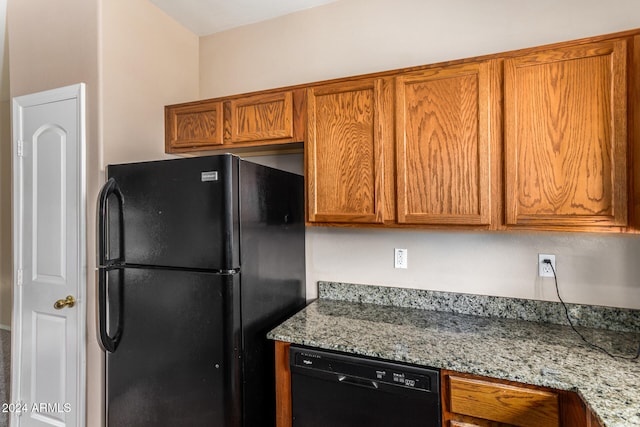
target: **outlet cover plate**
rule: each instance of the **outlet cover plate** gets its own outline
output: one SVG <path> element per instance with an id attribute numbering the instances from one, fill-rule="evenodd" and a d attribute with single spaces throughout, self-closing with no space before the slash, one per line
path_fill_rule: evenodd
<path id="1" fill-rule="evenodd" d="M 538 273 L 539 277 L 554 277 L 554 269 L 557 273 L 556 266 L 556 259 L 555 255 L 551 254 L 538 254 Z M 547 259 L 550 259 L 553 269 L 546 263 L 543 262 Z"/>
<path id="2" fill-rule="evenodd" d="M 396 248 L 394 250 L 394 267 L 397 269 L 407 269 L 408 267 L 408 249 Z"/>

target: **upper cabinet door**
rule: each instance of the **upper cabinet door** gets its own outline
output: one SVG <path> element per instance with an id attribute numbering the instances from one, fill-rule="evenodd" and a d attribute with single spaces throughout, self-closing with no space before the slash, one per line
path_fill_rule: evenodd
<path id="1" fill-rule="evenodd" d="M 293 89 L 274 92 L 234 96 L 166 106 L 165 111 L 165 152 L 172 153 L 211 150 L 223 150 L 242 147 L 269 147 L 277 144 L 298 143 L 303 141 L 304 131 L 304 89 Z"/>
<path id="2" fill-rule="evenodd" d="M 384 222 L 383 178 L 383 133 L 380 112 L 382 101 L 382 79 L 368 79 L 363 81 L 339 83 L 309 88 L 307 92 L 307 137 L 306 141 L 308 220 L 313 222 L 380 223 Z"/>
<path id="3" fill-rule="evenodd" d="M 168 153 L 180 151 L 187 149 L 202 149 L 223 144 L 223 107 L 222 102 L 197 102 L 183 105 L 169 106 L 165 107 L 165 149 Z"/>
<path id="4" fill-rule="evenodd" d="M 507 225 L 560 226 L 584 227 L 595 226 L 625 226 L 627 222 L 627 79 L 626 41 L 621 40 L 550 50 L 505 60 L 505 176 Z"/>
<path id="5" fill-rule="evenodd" d="M 494 62 L 482 62 L 463 65 L 438 68 L 400 75 L 396 80 L 396 127 L 398 224 L 439 224 L 488 225 L 491 221 L 491 175 L 490 171 L 491 139 L 497 137 L 491 130 L 492 98 L 491 85 L 497 75 Z"/>
<path id="6" fill-rule="evenodd" d="M 293 104 L 291 91 L 277 93 L 242 97 L 229 101 L 228 128 L 229 143 L 237 143 L 257 141 L 264 141 L 278 139 L 289 139 L 294 137 L 293 128 Z"/>

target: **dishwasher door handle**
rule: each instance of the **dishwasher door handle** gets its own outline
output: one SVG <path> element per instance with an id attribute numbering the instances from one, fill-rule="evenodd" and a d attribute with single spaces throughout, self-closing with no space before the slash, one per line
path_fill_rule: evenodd
<path id="1" fill-rule="evenodd" d="M 376 389 L 380 388 L 376 381 L 357 378 L 355 377 L 349 377 L 345 375 L 339 375 L 337 380 L 341 383 L 361 386 Z"/>

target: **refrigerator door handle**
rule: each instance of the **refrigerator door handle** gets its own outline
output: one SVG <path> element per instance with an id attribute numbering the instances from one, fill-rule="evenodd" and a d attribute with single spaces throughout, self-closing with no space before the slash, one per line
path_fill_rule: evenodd
<path id="1" fill-rule="evenodd" d="M 98 225 L 98 266 L 110 266 L 124 263 L 124 197 L 117 183 L 114 178 L 110 178 L 101 189 L 99 196 Z M 118 251 L 118 257 L 113 259 L 109 258 L 110 247 L 108 223 L 108 198 L 112 195 L 116 196 L 118 203 L 118 230 L 119 234 Z"/>
<path id="2" fill-rule="evenodd" d="M 122 335 L 123 327 L 123 301 L 122 297 L 118 302 L 118 321 L 116 331 L 114 335 L 110 336 L 107 329 L 108 317 L 107 319 L 108 307 L 108 281 L 107 277 L 108 273 L 111 269 L 103 267 L 99 269 L 98 286 L 98 294 L 99 340 L 102 348 L 106 351 L 112 353 L 116 351 Z"/>

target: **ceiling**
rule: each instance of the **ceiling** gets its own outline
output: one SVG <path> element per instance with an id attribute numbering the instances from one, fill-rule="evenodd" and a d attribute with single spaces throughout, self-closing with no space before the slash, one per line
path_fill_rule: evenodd
<path id="1" fill-rule="evenodd" d="M 154 4 L 198 36 L 207 35 L 244 25 L 258 22 L 336 1 L 337 0 L 149 0 Z"/>

